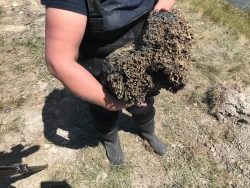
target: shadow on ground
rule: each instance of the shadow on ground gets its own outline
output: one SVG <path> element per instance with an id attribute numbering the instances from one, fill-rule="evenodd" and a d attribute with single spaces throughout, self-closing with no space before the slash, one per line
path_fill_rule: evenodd
<path id="1" fill-rule="evenodd" d="M 10 153 L 0 152 L 0 166 L 9 166 L 18 163 L 22 163 L 22 158 L 26 157 L 36 152 L 40 149 L 40 146 L 36 145 L 30 147 L 24 150 L 25 146 L 19 144 L 11 148 L 11 152 Z M 0 176 L 0 187 L 5 188 L 16 188 L 10 184 L 17 182 L 22 179 L 24 179 L 36 173 L 37 172 L 29 172 L 31 173 L 27 173 L 19 175 L 12 176 L 8 175 L 4 176 Z"/>
<path id="2" fill-rule="evenodd" d="M 93 122 L 92 117 L 89 110 L 88 104 L 82 100 L 72 94 L 68 91 L 64 89 L 60 90 L 56 89 L 46 97 L 45 104 L 42 111 L 42 116 L 44 124 L 44 134 L 47 140 L 58 146 L 70 148 L 75 149 L 83 148 L 88 146 L 93 147 L 97 146 L 102 140 L 97 131 L 92 126 Z M 11 148 L 11 152 L 9 153 L 0 152 L 0 166 L 5 166 L 12 165 L 16 163 L 22 163 L 22 158 L 30 155 L 34 153 L 40 149 L 40 146 L 36 145 L 31 147 L 26 150 L 24 145 L 19 144 Z M 131 117 L 121 112 L 118 121 L 120 130 L 133 134 L 137 134 L 137 128 L 135 123 Z M 10 184 L 29 177 L 37 172 L 33 172 L 31 173 L 26 173 L 21 175 L 9 176 L 0 176 L 0 187 L 9 188 L 16 188 Z M 41 182 L 41 188 L 53 187 L 60 187 L 71 188 L 66 181 L 59 182 Z"/>
<path id="3" fill-rule="evenodd" d="M 58 146 L 70 148 L 77 149 L 89 146 L 94 147 L 98 145 L 98 143 L 102 141 L 98 133 L 91 124 L 93 124 L 93 120 L 89 110 L 88 104 L 84 101 L 75 96 L 66 89 L 58 90 L 60 89 L 55 89 L 46 97 L 45 104 L 42 111 L 42 116 L 44 124 L 44 134 L 46 138 L 51 142 Z M 119 124 L 119 129 L 133 134 L 137 134 L 137 129 L 134 122 L 131 117 L 123 113 L 121 113 L 118 120 Z"/>
<path id="4" fill-rule="evenodd" d="M 71 188 L 71 186 L 66 182 L 68 181 L 63 180 L 65 181 L 57 182 L 43 182 L 41 183 L 41 187 L 39 188 Z"/>

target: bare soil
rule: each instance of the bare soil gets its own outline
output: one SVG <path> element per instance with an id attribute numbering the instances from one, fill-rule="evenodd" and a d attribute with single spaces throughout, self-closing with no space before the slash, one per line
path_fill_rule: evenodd
<path id="1" fill-rule="evenodd" d="M 176 5 L 184 14 L 192 27 L 195 40 L 192 53 L 192 63 L 189 68 L 188 83 L 186 87 L 175 94 L 164 90 L 155 98 L 156 118 L 156 134 L 167 144 L 169 151 L 164 157 L 157 156 L 139 135 L 130 114 L 124 110 L 119 119 L 119 133 L 125 156 L 125 165 L 118 167 L 109 165 L 100 137 L 92 126 L 92 120 L 87 104 L 67 91 L 58 80 L 49 75 L 44 60 L 44 26 L 45 10 L 38 0 L 0 0 L 0 138 L 0 165 L 10 165 L 21 162 L 31 165 L 49 164 L 48 168 L 40 172 L 21 175 L 0 177 L 0 187 L 32 188 L 37 187 L 175 187 L 250 187 L 250 126 L 249 122 L 250 110 L 249 88 L 250 62 L 250 41 L 242 35 L 236 35 L 225 27 L 219 27 L 192 10 L 188 4 Z M 220 100 L 206 94 L 214 88 L 229 92 Z M 242 89 L 229 87 L 219 83 L 233 83 L 240 83 Z M 218 108 L 211 110 L 211 97 Z"/>

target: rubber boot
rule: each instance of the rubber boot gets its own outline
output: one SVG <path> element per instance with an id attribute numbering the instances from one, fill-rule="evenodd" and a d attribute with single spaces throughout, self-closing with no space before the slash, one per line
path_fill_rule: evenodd
<path id="1" fill-rule="evenodd" d="M 120 165 L 124 163 L 124 155 L 120 145 L 120 141 L 118 133 L 118 127 L 115 128 L 115 129 L 110 132 L 103 134 L 105 133 L 100 133 L 102 136 L 104 140 L 104 142 L 103 144 L 106 150 L 107 156 L 109 160 L 110 163 L 114 165 Z"/>
<path id="2" fill-rule="evenodd" d="M 162 156 L 167 153 L 167 148 L 165 144 L 155 135 L 154 128 L 155 127 L 154 123 L 154 119 L 153 119 L 147 123 L 143 124 L 138 124 L 138 127 L 141 133 L 143 138 L 146 139 L 151 146 L 154 150 L 155 153 Z"/>

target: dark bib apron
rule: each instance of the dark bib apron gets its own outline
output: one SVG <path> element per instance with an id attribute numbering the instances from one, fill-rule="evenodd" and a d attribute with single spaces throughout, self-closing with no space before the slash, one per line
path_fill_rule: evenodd
<path id="1" fill-rule="evenodd" d="M 136 19 L 125 27 L 118 30 L 107 33 L 100 31 L 103 28 L 97 25 L 91 28 L 96 28 L 97 32 L 94 31 L 88 28 L 79 48 L 79 54 L 78 63 L 88 70 L 98 81 L 100 81 L 99 76 L 102 69 L 102 63 L 105 57 L 117 49 L 120 48 L 129 43 L 132 43 L 135 39 L 140 33 L 147 19 L 149 12 Z M 94 122 L 94 126 L 98 131 L 103 132 L 109 132 L 113 130 L 114 126 L 119 114 L 119 111 L 110 111 L 94 104 L 88 103 Z M 139 123 L 142 124 L 149 122 L 153 118 L 155 114 L 155 110 L 153 106 L 154 102 L 154 98 L 150 98 L 147 102 L 147 107 L 142 108 L 137 106 L 132 106 L 126 110 L 131 113 L 134 120 Z M 102 23 L 99 18 L 95 21 L 92 20 L 93 23 Z M 100 15 L 99 11 L 96 15 Z M 92 34 L 88 34 L 91 30 Z"/>
<path id="2" fill-rule="evenodd" d="M 140 33 L 148 16 L 148 14 L 144 15 L 128 25 L 127 28 L 118 35 L 116 35 L 113 37 L 105 39 L 95 39 L 91 37 L 85 35 L 81 43 L 79 50 L 79 54 L 78 63 L 82 65 L 85 68 L 94 76 L 99 80 L 98 77 L 100 74 L 101 69 L 102 71 L 102 63 L 106 56 L 107 56 L 115 50 L 122 47 L 127 44 L 133 42 L 134 40 Z"/>

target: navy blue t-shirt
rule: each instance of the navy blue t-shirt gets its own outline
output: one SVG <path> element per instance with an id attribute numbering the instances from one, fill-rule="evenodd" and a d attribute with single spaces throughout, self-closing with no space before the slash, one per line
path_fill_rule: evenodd
<path id="1" fill-rule="evenodd" d="M 155 0 L 101 0 L 101 11 L 103 15 L 103 27 L 105 31 L 112 31 L 120 28 L 126 25 L 135 19 L 139 17 L 148 11 L 152 9 L 155 3 Z M 66 10 L 74 12 L 88 16 L 86 15 L 88 14 L 86 0 L 41 0 L 41 4 L 45 5 L 47 7 L 57 8 Z"/>
<path id="2" fill-rule="evenodd" d="M 47 7 L 57 8 L 74 12 L 85 15 L 87 15 L 87 9 L 86 0 L 41 0 L 41 4 L 46 6 Z"/>

